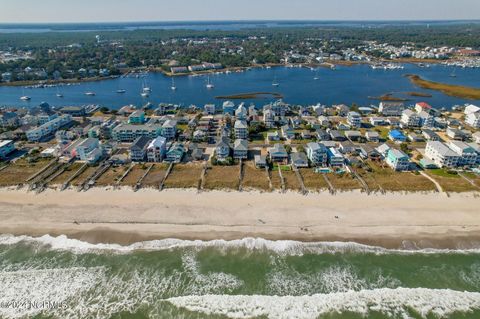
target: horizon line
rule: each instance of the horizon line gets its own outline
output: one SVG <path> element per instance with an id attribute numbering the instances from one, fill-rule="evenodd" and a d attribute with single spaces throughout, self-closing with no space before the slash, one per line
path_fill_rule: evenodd
<path id="1" fill-rule="evenodd" d="M 303 22 L 301 23 L 314 22 L 318 23 L 323 22 L 357 22 L 361 23 L 376 22 L 376 23 L 381 22 L 404 23 L 411 22 L 480 22 L 480 19 L 364 19 L 306 19 L 229 19 L 225 20 L 221 19 L 189 20 L 183 20 L 135 20 L 113 21 L 64 21 L 42 22 L 38 21 L 20 22 L 0 22 L 0 25 L 43 25 L 62 24 L 66 25 L 70 24 L 107 24 L 130 23 L 202 23 L 211 22 L 215 23 L 228 22 L 246 23 L 251 22 Z"/>

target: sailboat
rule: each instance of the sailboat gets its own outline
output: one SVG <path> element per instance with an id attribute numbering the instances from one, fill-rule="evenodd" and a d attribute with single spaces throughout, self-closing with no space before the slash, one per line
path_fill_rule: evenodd
<path id="1" fill-rule="evenodd" d="M 457 77 L 456 73 L 456 69 L 454 67 L 452 74 L 451 72 L 450 77 Z"/>
<path id="2" fill-rule="evenodd" d="M 208 75 L 206 88 L 209 89 L 213 89 L 214 87 L 214 85 L 210 82 L 210 78 Z"/>
<path id="3" fill-rule="evenodd" d="M 273 82 L 272 81 L 272 86 L 277 87 L 280 85 L 277 80 L 276 76 L 275 75 Z"/>
<path id="4" fill-rule="evenodd" d="M 315 75 L 313 79 L 315 80 L 319 80 L 318 72 L 318 68 L 315 72 Z"/>
<path id="5" fill-rule="evenodd" d="M 60 91 L 57 85 L 57 90 L 56 97 L 61 98 L 65 97 L 64 96 Z"/>
<path id="6" fill-rule="evenodd" d="M 31 97 L 30 97 L 26 95 L 25 95 L 24 91 L 25 91 L 23 87 L 22 92 L 22 97 L 21 95 L 20 100 L 25 101 L 30 101 L 31 99 Z"/>
<path id="7" fill-rule="evenodd" d="M 176 88 L 173 76 L 172 79 L 171 90 L 173 91 L 177 90 L 177 86 Z"/>
<path id="8" fill-rule="evenodd" d="M 144 98 L 149 96 L 151 91 L 151 88 L 147 86 L 145 80 L 143 80 L 142 83 L 142 87 L 141 96 L 144 97 Z"/>

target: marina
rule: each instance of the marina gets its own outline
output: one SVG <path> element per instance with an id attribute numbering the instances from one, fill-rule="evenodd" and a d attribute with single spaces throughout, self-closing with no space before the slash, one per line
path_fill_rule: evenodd
<path id="1" fill-rule="evenodd" d="M 405 77 L 406 74 L 417 74 L 426 79 L 438 82 L 475 87 L 480 87 L 480 68 L 461 68 L 443 65 L 432 65 L 428 68 L 417 64 L 402 64 L 403 69 L 373 69 L 368 65 L 338 66 L 334 69 L 328 68 L 292 68 L 288 67 L 254 68 L 240 72 L 218 72 L 207 75 L 178 76 L 173 79 L 160 73 L 147 73 L 142 75 L 121 77 L 109 80 L 63 85 L 59 85 L 63 98 L 57 97 L 57 85 L 44 85 L 24 87 L 0 86 L 0 106 L 34 106 L 45 101 L 54 106 L 95 104 L 115 109 L 131 104 L 139 106 L 149 102 L 155 105 L 161 103 L 169 103 L 187 106 L 194 104 L 199 106 L 216 102 L 215 96 L 228 96 L 248 92 L 269 92 L 281 94 L 286 102 L 304 105 L 320 103 L 325 104 L 356 104 L 366 106 L 371 104 L 370 96 L 381 96 L 397 92 L 418 92 L 432 95 L 426 100 L 434 106 L 450 108 L 455 105 L 461 105 L 473 101 L 444 95 L 440 92 L 418 88 Z M 253 103 L 260 106 L 273 100 L 264 97 L 260 99 L 245 99 L 245 103 Z M 398 98 L 405 98 L 414 103 L 425 99 L 425 97 L 406 96 L 399 94 Z M 29 96 L 28 100 L 19 99 L 24 96 Z"/>

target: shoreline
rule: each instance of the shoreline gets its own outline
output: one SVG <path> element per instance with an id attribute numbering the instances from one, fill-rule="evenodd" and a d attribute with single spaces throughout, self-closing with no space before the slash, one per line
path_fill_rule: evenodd
<path id="1" fill-rule="evenodd" d="M 241 71 L 245 71 L 251 69 L 260 69 L 268 67 L 274 68 L 279 67 L 288 67 L 283 63 L 269 63 L 261 65 L 254 65 L 238 67 L 226 67 L 221 69 L 198 71 L 183 73 L 174 73 L 165 70 L 160 67 L 151 68 L 146 70 L 153 73 L 160 73 L 167 77 L 198 76 L 213 74 L 217 72 L 224 73 L 228 71 L 232 72 Z M 397 61 L 391 60 L 382 60 L 369 62 L 365 61 L 325 60 L 327 61 L 320 63 L 291 63 L 290 65 L 300 68 L 331 68 L 331 66 L 352 66 L 365 64 L 370 65 L 380 62 L 419 64 L 422 63 L 439 64 L 445 61 L 422 61 L 405 59 Z M 115 76 L 97 77 L 78 79 L 44 80 L 19 81 L 9 82 L 0 82 L 0 86 L 11 87 L 34 86 L 44 84 L 48 85 L 65 84 L 76 84 L 96 82 L 112 80 L 122 76 L 122 75 L 113 75 Z M 146 71 L 144 68 L 136 70 L 131 70 L 123 75 L 128 75 L 131 71 L 138 72 Z"/>
<path id="2" fill-rule="evenodd" d="M 426 248 L 449 249 L 471 249 L 480 247 L 480 214 L 477 210 L 480 200 L 477 193 L 454 194 L 448 197 L 433 193 L 394 193 L 383 195 L 368 195 L 358 192 L 340 193 L 334 196 L 327 193 L 303 195 L 296 193 L 227 192 L 215 191 L 198 193 L 192 190 L 155 190 L 145 189 L 135 192 L 129 189 L 113 190 L 94 188 L 87 192 L 47 190 L 39 194 L 24 190 L 0 189 L 0 233 L 38 237 L 45 235 L 58 236 L 62 235 L 94 244 L 98 243 L 128 245 L 139 242 L 172 238 L 187 240 L 234 240 L 250 237 L 271 240 L 291 240 L 305 242 L 353 242 L 392 249 L 415 249 Z"/>

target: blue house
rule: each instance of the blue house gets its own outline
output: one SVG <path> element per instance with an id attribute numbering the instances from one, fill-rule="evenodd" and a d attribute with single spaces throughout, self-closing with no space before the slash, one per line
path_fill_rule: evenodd
<path id="1" fill-rule="evenodd" d="M 390 140 L 397 142 L 406 142 L 407 138 L 406 137 L 401 131 L 397 130 L 391 130 L 388 135 Z"/>

